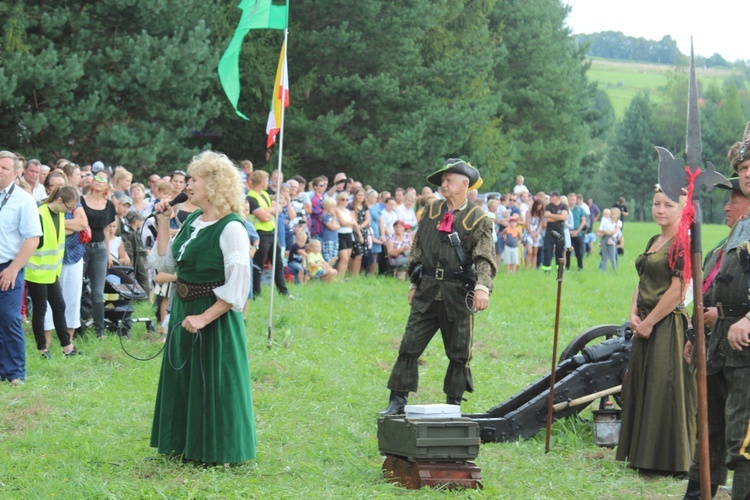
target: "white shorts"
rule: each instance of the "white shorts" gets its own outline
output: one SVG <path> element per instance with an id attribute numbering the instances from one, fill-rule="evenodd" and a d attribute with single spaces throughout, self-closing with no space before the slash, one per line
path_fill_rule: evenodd
<path id="1" fill-rule="evenodd" d="M 509 265 L 518 265 L 519 261 L 519 254 L 518 247 L 510 247 L 506 246 L 503 251 L 502 257 L 504 264 Z"/>

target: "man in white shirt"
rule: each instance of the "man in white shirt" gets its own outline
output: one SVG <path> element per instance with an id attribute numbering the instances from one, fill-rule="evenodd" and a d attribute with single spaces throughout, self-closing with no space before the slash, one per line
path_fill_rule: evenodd
<path id="1" fill-rule="evenodd" d="M 45 189 L 40 180 L 42 164 L 38 159 L 30 159 L 27 163 L 24 169 L 23 179 L 29 184 L 31 190 L 31 194 L 35 202 L 39 203 L 48 197 Z"/>
<path id="2" fill-rule="evenodd" d="M 20 313 L 24 292 L 24 267 L 38 246 L 42 230 L 38 210 L 32 198 L 22 189 L 14 183 L 20 168 L 18 157 L 10 151 L 0 151 L 0 239 L 1 243 L 0 248 L 0 380 L 7 380 L 13 385 L 22 385 L 25 377 L 25 340 Z"/>

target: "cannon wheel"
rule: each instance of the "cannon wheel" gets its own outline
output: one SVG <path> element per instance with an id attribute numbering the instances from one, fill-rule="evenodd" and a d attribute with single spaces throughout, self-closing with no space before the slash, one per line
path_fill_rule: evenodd
<path id="1" fill-rule="evenodd" d="M 605 336 L 604 340 L 615 337 L 619 326 L 615 325 L 598 325 L 587 330 L 576 337 L 569 343 L 560 355 L 559 362 L 571 358 L 582 351 L 588 345 L 593 341 Z M 621 406 L 621 398 L 620 393 L 612 395 L 616 403 Z M 602 398 L 600 402 L 600 410 L 604 402 L 608 398 Z M 583 410 L 587 405 L 582 405 L 579 410 Z"/>
<path id="2" fill-rule="evenodd" d="M 601 337 L 608 339 L 616 336 L 618 327 L 617 325 L 598 325 L 587 330 L 576 337 L 570 342 L 562 352 L 558 362 L 571 358 L 580 352 L 592 341 Z"/>

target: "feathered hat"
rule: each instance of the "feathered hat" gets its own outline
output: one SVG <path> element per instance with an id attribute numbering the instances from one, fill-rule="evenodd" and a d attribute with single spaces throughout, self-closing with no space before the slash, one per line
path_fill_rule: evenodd
<path id="1" fill-rule="evenodd" d="M 728 154 L 730 164 L 734 171 L 737 172 L 738 166 L 743 162 L 750 159 L 750 122 L 748 122 L 744 132 L 742 141 L 734 144 Z"/>

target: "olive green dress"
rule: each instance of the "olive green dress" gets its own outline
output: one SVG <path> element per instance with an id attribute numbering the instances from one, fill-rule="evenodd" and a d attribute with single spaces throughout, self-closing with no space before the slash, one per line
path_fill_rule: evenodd
<path id="1" fill-rule="evenodd" d="M 151 446 L 166 454 L 181 454 L 184 458 L 209 463 L 232 463 L 255 458 L 256 440 L 251 394 L 249 366 L 243 318 L 241 313 L 230 310 L 205 327 L 199 337 L 178 326 L 186 316 L 200 314 L 213 305 L 217 299 L 212 296 L 185 302 L 175 295 L 170 315 L 169 336 L 164 353 L 156 401 L 151 440 Z M 224 259 L 219 243 L 220 235 L 228 222 L 241 219 L 236 215 L 231 214 L 199 231 L 197 237 L 186 246 L 181 258 L 177 259 L 178 252 L 194 231 L 192 223 L 202 212 L 198 209 L 188 217 L 173 242 L 171 248 L 177 263 L 177 274 L 180 279 L 192 283 L 213 283 L 224 280 Z"/>
<path id="2" fill-rule="evenodd" d="M 689 471 L 696 432 L 696 392 L 695 381 L 682 355 L 685 340 L 684 333 L 688 317 L 684 309 L 680 308 L 669 314 L 655 326 L 649 339 L 635 338 L 622 391 L 622 424 L 616 458 L 628 462 L 631 467 L 670 474 Z M 638 287 L 638 315 L 642 320 L 652 310 L 669 287 L 673 276 L 681 274 L 682 262 L 677 263 L 676 270 L 670 269 L 668 254 L 671 240 L 655 252 L 643 254 L 636 259 L 636 266 L 640 279 Z M 649 241 L 646 249 L 650 248 L 656 237 Z"/>

